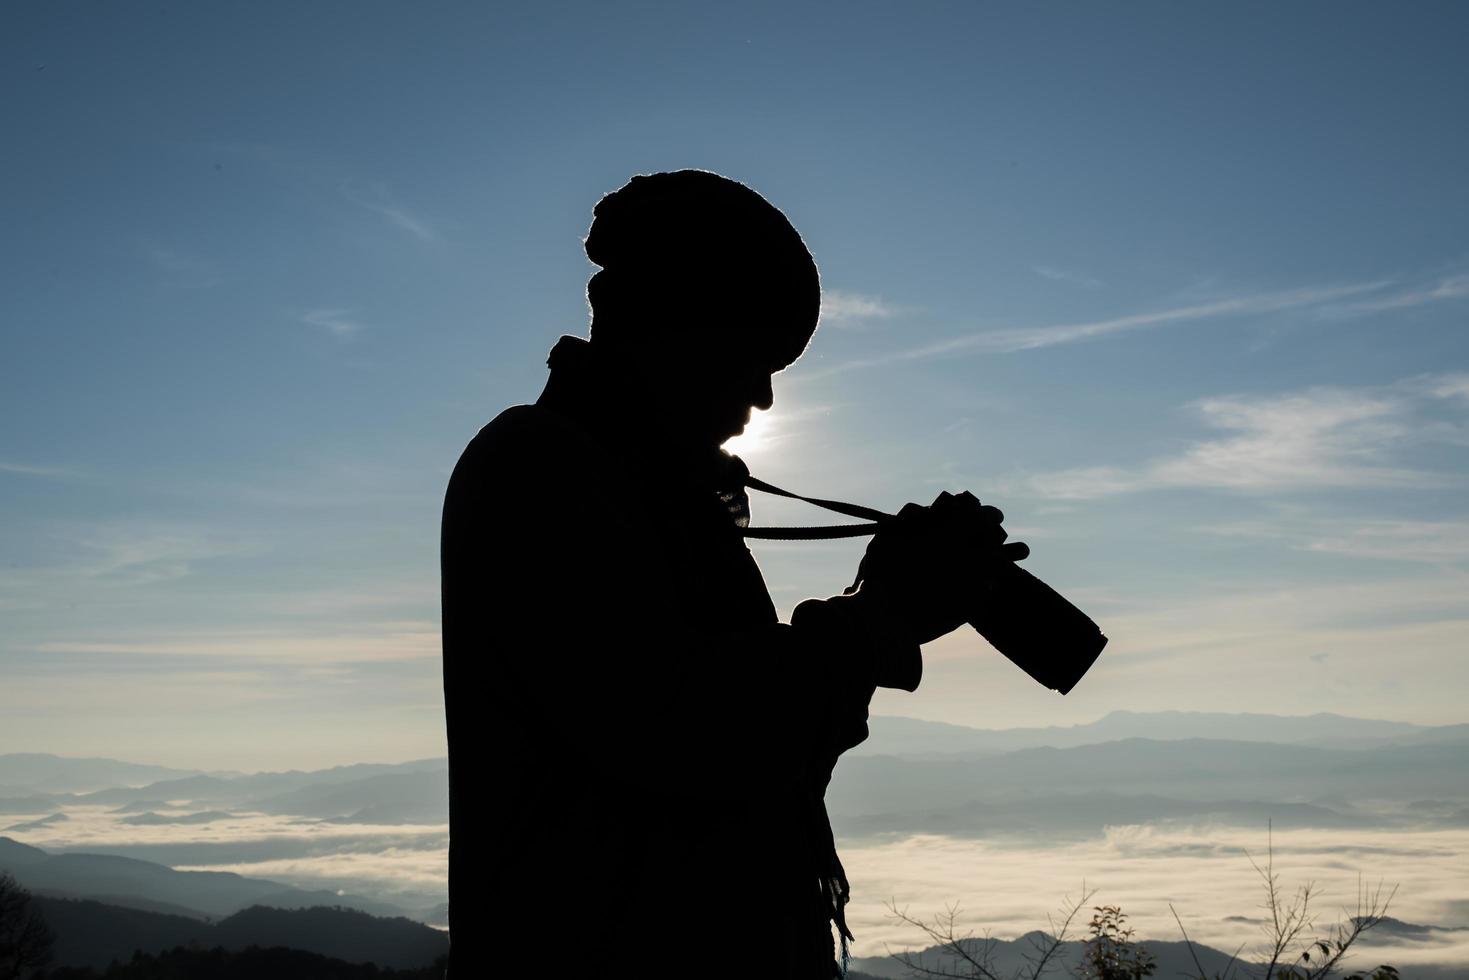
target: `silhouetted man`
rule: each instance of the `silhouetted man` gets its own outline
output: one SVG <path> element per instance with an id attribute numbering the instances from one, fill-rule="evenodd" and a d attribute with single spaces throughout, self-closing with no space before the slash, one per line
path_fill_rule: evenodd
<path id="1" fill-rule="evenodd" d="M 584 247 L 598 267 L 586 290 L 593 315 L 589 341 L 564 335 L 549 353 L 550 378 L 536 404 L 510 407 L 482 429 L 462 455 L 448 487 L 442 526 L 443 640 L 451 790 L 451 974 L 516 977 L 598 972 L 625 965 L 641 976 L 754 975 L 816 980 L 834 975 L 833 919 L 842 932 L 846 887 L 822 800 L 838 755 L 866 738 L 867 705 L 876 685 L 914 691 L 921 675 L 920 645 L 960 625 L 986 579 L 974 551 L 1002 541 L 998 511 L 947 493 L 899 531 L 879 533 L 863 562 L 861 587 L 831 599 L 805 601 L 783 625 L 735 521 L 743 514 L 743 465 L 718 448 L 772 401 L 772 376 L 801 355 L 817 324 L 820 293 L 816 265 L 785 216 L 744 185 L 701 170 L 640 176 L 600 201 Z M 721 961 L 735 942 L 744 948 L 735 967 Z"/>

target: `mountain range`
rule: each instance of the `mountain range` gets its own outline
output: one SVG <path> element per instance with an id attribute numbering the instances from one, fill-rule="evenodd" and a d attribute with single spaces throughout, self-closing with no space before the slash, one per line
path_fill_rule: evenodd
<path id="1" fill-rule="evenodd" d="M 905 980 L 915 975 L 908 964 L 919 964 L 941 976 L 965 977 L 978 975 L 966 960 L 940 945 L 896 956 L 853 957 L 849 979 L 882 978 Z M 1202 969 L 1205 976 L 1218 977 L 1231 968 L 1232 955 L 1202 944 L 1179 941 L 1144 940 L 1136 944 L 1152 957 L 1155 978 L 1197 977 Z M 1003 978 L 1029 976 L 1038 951 L 1050 945 L 1045 933 L 1033 932 L 1013 940 L 968 937 L 959 943 L 966 956 L 986 966 L 993 976 Z M 1359 971 L 1369 972 L 1386 958 L 1391 962 L 1391 955 L 1372 941 L 1406 933 L 1416 935 L 1439 930 L 1387 918 L 1363 935 L 1343 962 L 1347 973 Z M 1078 977 L 1085 949 L 1084 940 L 1064 941 L 1055 951 L 1045 973 L 1046 977 Z M 1469 969 L 1459 966 L 1418 964 L 1400 971 L 1408 980 L 1467 980 Z M 1234 964 L 1234 976 L 1242 978 L 1262 975 L 1263 965 L 1246 961 Z"/>
<path id="2" fill-rule="evenodd" d="M 1354 718 L 1330 713 L 1296 716 L 1262 714 L 1167 711 L 1149 712 L 1115 711 L 1095 721 L 1080 725 L 990 730 L 893 716 L 876 716 L 869 721 L 870 738 L 847 755 L 887 754 L 904 756 L 961 753 L 999 753 L 1039 747 L 1064 748 L 1136 738 L 1164 741 L 1203 739 L 1284 744 L 1347 749 L 1356 749 L 1469 740 L 1469 725 L 1426 726 L 1403 722 Z"/>
<path id="3" fill-rule="evenodd" d="M 281 908 L 305 908 L 321 905 L 340 906 L 379 915 L 401 915 L 404 911 L 384 903 L 330 891 L 300 889 L 265 879 L 252 878 L 229 872 L 176 870 L 168 866 L 127 857 L 82 852 L 55 854 L 0 836 L 0 870 L 8 871 L 23 887 L 36 894 L 61 898 L 92 898 L 145 911 L 165 911 L 197 919 L 228 916 L 255 904 Z"/>
<path id="4" fill-rule="evenodd" d="M 448 952 L 448 934 L 400 917 L 378 917 L 345 908 L 323 906 L 288 910 L 254 905 L 211 923 L 187 916 L 120 906 L 92 900 L 61 899 L 39 895 L 34 901 L 55 935 L 54 965 L 104 967 L 113 960 L 126 961 L 138 950 L 155 953 L 181 946 L 240 950 L 250 947 L 283 947 L 315 953 L 354 963 L 370 963 L 389 968 L 424 967 Z"/>
<path id="5" fill-rule="evenodd" d="M 1469 827 L 1469 725 L 1429 726 L 1319 714 L 1305 717 L 1172 712 L 1117 712 L 1085 725 L 991 731 L 881 715 L 870 720 L 871 737 L 839 763 L 825 799 L 834 827 L 844 846 L 924 834 L 977 839 L 1010 839 L 1025 846 L 1099 837 L 1110 827 L 1129 824 L 1223 825 L 1290 828 L 1441 830 Z M 249 773 L 178 769 L 110 760 L 0 754 L 1 868 L 47 899 L 100 902 L 111 907 L 200 921 L 224 919 L 256 906 L 290 909 L 331 906 L 436 925 L 446 922 L 441 868 L 447 841 L 447 760 L 438 757 L 398 764 L 361 764 L 320 770 Z M 180 867 L 272 868 L 260 876 Z M 394 877 L 411 866 L 414 877 Z"/>

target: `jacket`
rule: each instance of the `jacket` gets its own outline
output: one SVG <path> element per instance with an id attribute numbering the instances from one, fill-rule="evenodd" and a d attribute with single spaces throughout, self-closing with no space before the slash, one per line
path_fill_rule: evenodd
<path id="1" fill-rule="evenodd" d="M 563 336 L 551 353 L 548 385 L 536 403 L 509 408 L 480 430 L 461 456 L 446 491 L 441 542 L 444 683 L 450 764 L 450 892 L 451 974 L 520 976 L 629 962 L 643 976 L 750 974 L 811 980 L 835 974 L 833 924 L 844 934 L 845 883 L 821 799 L 839 754 L 865 739 L 868 702 L 877 684 L 914 689 L 920 668 L 918 648 L 890 638 L 847 597 L 805 601 L 781 624 L 755 560 L 738 532 L 743 464 L 719 450 L 683 450 L 662 437 L 656 423 L 625 417 L 627 398 L 584 340 Z M 735 970 L 720 963 L 734 941 L 765 953 Z"/>

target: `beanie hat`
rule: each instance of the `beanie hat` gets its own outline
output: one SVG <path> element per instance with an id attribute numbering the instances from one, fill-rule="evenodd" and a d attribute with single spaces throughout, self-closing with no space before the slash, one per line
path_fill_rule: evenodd
<path id="1" fill-rule="evenodd" d="M 629 318 L 675 324 L 691 320 L 710 321 L 769 344 L 784 366 L 799 357 L 814 332 L 819 314 L 820 287 L 818 270 L 803 241 L 785 215 L 748 186 L 709 171 L 683 170 L 637 176 L 599 201 L 584 245 L 589 259 L 602 268 L 587 285 L 595 337 L 599 313 L 605 321 Z"/>

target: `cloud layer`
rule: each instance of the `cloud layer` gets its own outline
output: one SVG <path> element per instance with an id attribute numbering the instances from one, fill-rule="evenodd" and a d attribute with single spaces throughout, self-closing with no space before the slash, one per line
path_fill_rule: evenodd
<path id="1" fill-rule="evenodd" d="M 1356 387 L 1322 386 L 1277 395 L 1225 395 L 1202 399 L 1190 407 L 1205 426 L 1219 434 L 1194 440 L 1178 454 L 1155 458 L 1137 466 L 1092 466 L 1060 470 L 1029 477 L 1025 489 L 1049 498 L 1082 499 L 1164 488 L 1201 488 L 1264 492 L 1383 487 L 1432 488 L 1453 485 L 1455 476 L 1402 463 L 1403 451 L 1432 443 L 1457 444 L 1465 420 L 1459 398 L 1469 382 L 1460 374 L 1407 378 L 1393 385 Z"/>
<path id="2" fill-rule="evenodd" d="M 1242 945 L 1246 955 L 1261 944 L 1262 881 L 1249 860 L 1263 861 L 1269 841 L 1264 826 L 1254 833 L 1233 828 L 1124 826 L 1111 828 L 1104 840 L 1036 847 L 1015 847 L 929 835 L 874 846 L 840 848 L 854 893 L 847 917 L 857 938 L 856 956 L 881 956 L 885 949 L 914 949 L 929 945 L 917 930 L 892 920 L 883 904 L 889 899 L 924 920 L 958 901 L 965 926 L 1009 940 L 1046 925 L 1048 914 L 1086 888 L 1097 888 L 1096 903 L 1120 904 L 1142 938 L 1179 939 L 1168 905 L 1177 908 L 1191 938 L 1231 953 Z M 1371 831 L 1305 831 L 1273 833 L 1275 867 L 1288 894 L 1307 882 L 1316 881 L 1322 926 L 1334 921 L 1342 907 L 1354 907 L 1359 875 L 1367 882 L 1385 881 L 1400 887 L 1390 913 L 1404 921 L 1462 927 L 1461 883 L 1469 872 L 1469 829 L 1408 834 Z M 1442 932 L 1433 942 L 1379 947 L 1369 955 L 1397 965 L 1426 962 L 1469 963 L 1469 933 Z"/>

